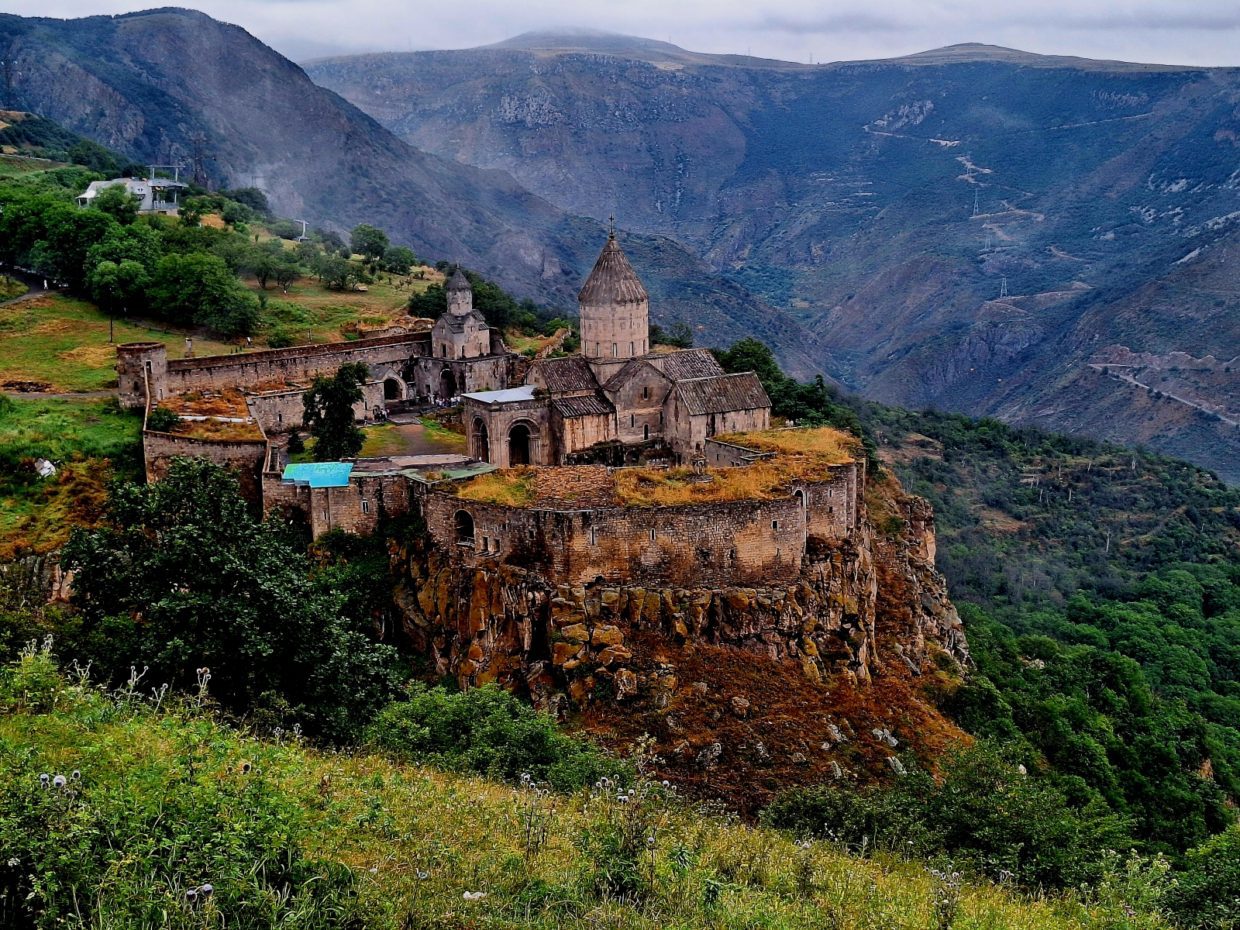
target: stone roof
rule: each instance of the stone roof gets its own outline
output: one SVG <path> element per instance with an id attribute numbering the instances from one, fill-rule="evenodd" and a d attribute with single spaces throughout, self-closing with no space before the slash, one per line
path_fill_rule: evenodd
<path id="1" fill-rule="evenodd" d="M 561 416 L 568 419 L 587 416 L 609 415 L 613 413 L 612 405 L 595 395 L 584 395 L 552 399 L 552 405 Z"/>
<path id="2" fill-rule="evenodd" d="M 723 370 L 714 356 L 708 349 L 683 349 L 672 353 L 653 353 L 647 356 L 648 360 L 674 382 L 696 378 L 716 377 L 724 374 Z"/>
<path id="3" fill-rule="evenodd" d="M 635 358 L 624 364 L 603 386 L 605 391 L 613 393 L 621 388 L 628 380 L 637 375 L 641 368 L 648 366 L 665 377 L 664 373 L 655 365 L 651 365 L 647 358 Z"/>
<path id="4" fill-rule="evenodd" d="M 581 304 L 636 303 L 648 300 L 648 293 L 621 249 L 613 233 L 609 238 L 598 258 L 594 267 L 578 295 L 578 299 Z"/>
<path id="5" fill-rule="evenodd" d="M 485 318 L 478 311 L 474 310 L 466 314 L 460 314 L 444 313 L 436 323 L 436 327 L 442 322 L 451 332 L 459 334 L 465 331 L 465 322 L 471 318 L 478 322 L 484 328 L 488 327 Z"/>
<path id="6" fill-rule="evenodd" d="M 675 388 L 691 415 L 701 415 L 770 407 L 770 400 L 755 373 L 745 372 L 735 374 L 678 381 Z"/>
<path id="7" fill-rule="evenodd" d="M 526 382 L 537 376 L 541 379 L 547 391 L 552 394 L 588 391 L 592 392 L 597 390 L 599 385 L 586 359 L 577 355 L 562 358 L 535 360 L 532 364 Z"/>
<path id="8" fill-rule="evenodd" d="M 458 290 L 472 291 L 472 287 L 468 279 L 458 267 L 446 283 L 445 288 L 446 291 L 460 291 Z"/>

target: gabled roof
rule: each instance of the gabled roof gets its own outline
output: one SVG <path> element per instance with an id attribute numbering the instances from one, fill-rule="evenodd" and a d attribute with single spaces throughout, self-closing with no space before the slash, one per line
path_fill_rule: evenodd
<path id="1" fill-rule="evenodd" d="M 607 402 L 596 395 L 584 395 L 558 398 L 552 400 L 552 406 L 561 416 L 567 419 L 586 416 L 611 415 L 615 409 Z"/>
<path id="2" fill-rule="evenodd" d="M 755 373 L 745 372 L 735 374 L 678 381 L 674 388 L 691 415 L 700 415 L 757 409 L 770 406 L 770 400 Z"/>
<path id="3" fill-rule="evenodd" d="M 609 393 L 613 393 L 618 390 L 633 377 L 637 376 L 643 368 L 649 369 L 658 375 L 662 380 L 667 381 L 667 376 L 660 369 L 653 365 L 645 358 L 635 358 L 626 363 L 603 385 L 603 389 Z"/>
<path id="4" fill-rule="evenodd" d="M 474 310 L 467 314 L 461 314 L 443 313 L 435 323 L 436 328 L 442 322 L 452 333 L 460 333 L 464 331 L 466 320 L 473 319 L 485 328 L 489 326 L 484 318 L 478 311 Z"/>
<path id="5" fill-rule="evenodd" d="M 534 360 L 526 377 L 527 383 L 537 376 L 550 394 L 588 391 L 596 391 L 599 387 L 597 380 L 587 361 L 581 356 L 576 355 L 553 359 Z"/>
<path id="6" fill-rule="evenodd" d="M 645 358 L 674 382 L 694 378 L 712 377 L 725 374 L 714 356 L 708 349 L 696 348 L 667 353 L 651 353 Z"/>
<path id="7" fill-rule="evenodd" d="M 648 300 L 648 293 L 621 249 L 613 232 L 609 237 L 597 260 L 595 265 L 578 295 L 578 301 L 583 304 L 636 303 Z"/>

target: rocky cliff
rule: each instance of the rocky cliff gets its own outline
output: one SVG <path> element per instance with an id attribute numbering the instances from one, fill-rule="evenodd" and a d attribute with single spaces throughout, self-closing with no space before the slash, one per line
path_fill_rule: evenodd
<path id="1" fill-rule="evenodd" d="M 868 517 L 853 538 L 837 542 L 811 540 L 810 557 L 796 583 L 762 588 L 646 588 L 619 586 L 557 587 L 530 571 L 498 562 L 471 569 L 420 539 L 393 552 L 401 578 L 396 594 L 407 636 L 432 661 L 435 672 L 468 686 L 493 681 L 529 694 L 536 703 L 620 747 L 647 735 L 677 782 L 715 792 L 746 808 L 783 786 L 852 772 L 869 776 L 896 766 L 903 750 L 931 757 L 943 741 L 959 735 L 933 708 L 921 683 L 955 678 L 969 658 L 961 624 L 934 564 L 933 515 L 925 501 L 904 495 L 889 477 L 870 490 Z"/>

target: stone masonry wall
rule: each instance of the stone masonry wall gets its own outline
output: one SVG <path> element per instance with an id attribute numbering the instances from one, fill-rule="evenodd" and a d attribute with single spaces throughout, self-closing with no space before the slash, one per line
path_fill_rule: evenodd
<path id="1" fill-rule="evenodd" d="M 386 365 L 401 366 L 412 357 L 427 354 L 430 334 L 418 333 L 364 339 L 347 342 L 322 344 L 249 352 L 238 355 L 168 360 L 166 374 L 168 394 L 198 389 L 242 388 L 278 380 L 294 382 L 333 372 L 345 363 L 360 362 L 373 366 Z"/>
<path id="2" fill-rule="evenodd" d="M 209 440 L 152 431 L 143 430 L 143 443 L 146 477 L 148 482 L 162 479 L 166 474 L 172 459 L 179 456 L 202 458 L 231 469 L 238 475 L 245 498 L 254 504 L 261 503 L 261 490 L 260 476 L 267 454 L 266 440 Z"/>

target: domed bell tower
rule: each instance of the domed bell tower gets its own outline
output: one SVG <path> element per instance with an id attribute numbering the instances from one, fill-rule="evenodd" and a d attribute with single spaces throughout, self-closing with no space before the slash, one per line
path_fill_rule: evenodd
<path id="1" fill-rule="evenodd" d="M 472 297 L 472 287 L 469 281 L 458 267 L 445 286 L 448 312 L 455 316 L 467 316 L 473 311 Z"/>
<path id="2" fill-rule="evenodd" d="M 647 292 L 619 245 L 613 227 L 590 275 L 578 295 L 580 312 L 581 352 L 589 360 L 602 362 L 628 359 L 646 354 L 649 349 L 649 300 Z"/>

